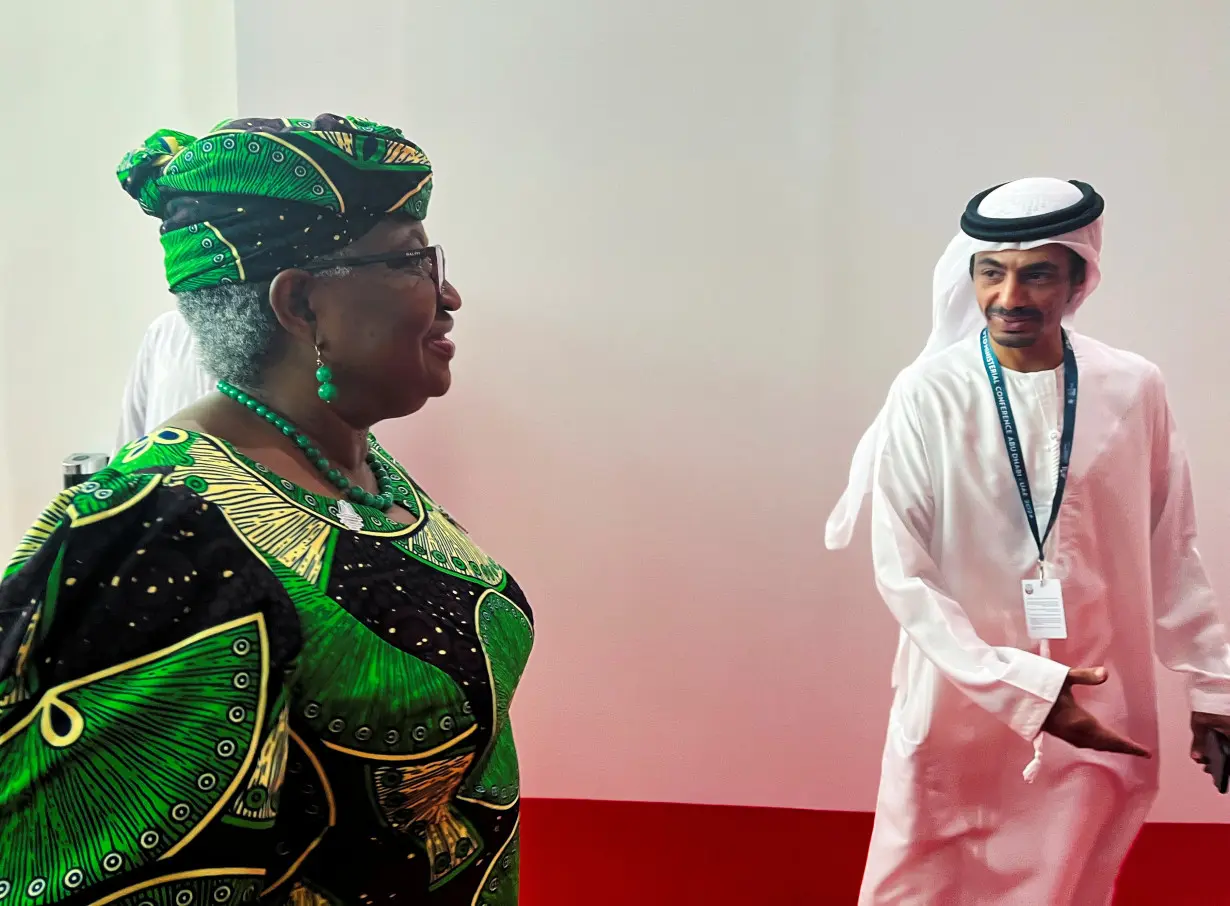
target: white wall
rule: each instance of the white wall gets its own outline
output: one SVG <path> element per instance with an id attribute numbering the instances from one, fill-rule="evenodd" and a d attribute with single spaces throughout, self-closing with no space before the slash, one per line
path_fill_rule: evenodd
<path id="1" fill-rule="evenodd" d="M 4 85 L 31 86 L 0 100 L 30 140 L 0 145 L 5 173 L 14 173 L 0 245 L 0 420 L 1 538 L 6 545 L 55 487 L 62 453 L 110 442 L 120 385 L 145 323 L 166 305 L 155 226 L 115 185 L 112 168 L 124 150 L 161 125 L 196 131 L 234 113 L 233 60 L 237 41 L 239 110 L 247 116 L 357 112 L 403 126 L 436 160 L 439 183 L 429 224 L 464 295 L 454 393 L 383 434 L 425 482 L 523 582 L 540 612 L 540 643 L 516 709 L 528 794 L 870 809 L 886 712 L 894 627 L 872 588 L 865 533 L 848 553 L 827 554 L 819 539 L 855 440 L 927 332 L 930 272 L 968 195 L 994 182 L 1033 173 L 1090 179 L 1108 198 L 1105 282 L 1083 316 L 1082 329 L 1155 358 L 1165 369 L 1190 441 L 1211 573 L 1230 594 L 1224 449 L 1229 400 L 1213 391 L 1226 329 L 1218 262 L 1230 179 L 1221 163 L 1230 75 L 1219 41 L 1230 32 L 1230 5 L 1194 0 L 1159 8 L 1040 0 L 1026 7 L 952 0 L 927 4 L 789 0 L 752 6 L 727 0 L 522 0 L 518 3 L 285 0 L 239 0 L 234 33 L 226 1 L 168 4 L 15 8 L 0 39 Z M 1163 793 L 1155 819 L 1222 820 L 1226 809 L 1186 761 L 1181 698 L 1165 676 Z"/>
<path id="2" fill-rule="evenodd" d="M 121 188 L 113 172 L 125 153 L 158 129 L 202 130 L 236 113 L 236 82 L 233 2 L 169 3 L 164 0 L 118 0 L 107 3 L 5 3 L 0 38 L 0 115 L 8 133 L 0 145 L 0 171 L 5 177 L 0 243 L 0 465 L 0 546 L 6 553 L 60 485 L 60 462 L 67 453 L 85 450 L 109 453 L 116 438 L 123 382 L 144 330 L 152 317 L 174 304 L 164 282 L 157 221 L 145 215 Z"/>
<path id="3" fill-rule="evenodd" d="M 446 401 L 383 433 L 427 485 L 523 583 L 540 610 L 539 646 L 517 707 L 527 791 L 533 795 L 865 806 L 866 765 L 848 765 L 824 725 L 846 706 L 826 688 L 816 651 L 832 630 L 817 543 L 827 490 L 816 481 L 817 454 L 825 432 L 822 351 L 841 342 L 825 336 L 831 186 L 828 182 L 832 20 L 824 5 L 803 1 L 761 18 L 731 0 L 662 4 L 649 0 L 613 4 L 538 2 L 403 5 L 359 3 L 357 16 L 318 31 L 300 4 L 239 3 L 240 100 L 256 116 L 335 108 L 394 121 L 422 143 L 439 168 L 428 231 L 449 250 L 450 273 L 467 301 L 459 316 L 455 390 Z M 348 43 L 362 30 L 365 66 L 326 68 L 317 63 L 327 44 Z M 878 701 L 862 733 L 873 750 L 881 714 Z M 848 795 L 833 780 L 844 772 L 856 783 Z"/>
<path id="4" fill-rule="evenodd" d="M 1227 141 L 1230 65 L 1217 42 L 1230 33 L 1230 6 L 1213 0 L 1158 6 L 1040 1 L 1025 6 L 956 0 L 925 4 L 791 0 L 767 3 L 556 0 L 349 3 L 344 18 L 324 1 L 238 0 L 241 107 L 257 116 L 351 111 L 401 124 L 437 161 L 438 189 L 428 227 L 449 248 L 451 271 L 465 295 L 454 394 L 385 434 L 423 479 L 522 580 L 540 609 L 540 644 L 517 707 L 528 792 L 532 794 L 870 809 L 886 712 L 894 627 L 872 588 L 866 538 L 841 556 L 821 549 L 821 524 L 843 483 L 849 454 L 896 371 L 916 354 L 928 329 L 930 270 L 973 191 L 1026 174 L 1089 179 L 1108 196 L 1106 278 L 1082 326 L 1163 364 L 1191 443 L 1211 571 L 1229 593 L 1227 488 L 1218 468 L 1230 401 L 1208 392 L 1229 322 L 1220 310 L 1221 217 L 1230 182 L 1216 153 Z M 1226 811 L 1185 757 L 1183 700 L 1166 676 L 1164 790 L 1155 819 L 1222 820 Z M 339 47 L 362 48 L 362 60 L 334 66 Z"/>

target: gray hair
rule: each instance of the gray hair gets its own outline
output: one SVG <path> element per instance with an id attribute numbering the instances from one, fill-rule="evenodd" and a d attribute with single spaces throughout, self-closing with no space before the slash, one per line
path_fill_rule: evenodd
<path id="1" fill-rule="evenodd" d="M 287 336 L 269 302 L 270 280 L 257 283 L 235 283 L 218 285 L 175 294 L 178 308 L 194 335 L 203 367 L 211 376 L 242 388 L 260 389 L 267 368 L 281 358 Z M 345 276 L 351 270 L 345 266 L 317 273 L 321 276 Z"/>

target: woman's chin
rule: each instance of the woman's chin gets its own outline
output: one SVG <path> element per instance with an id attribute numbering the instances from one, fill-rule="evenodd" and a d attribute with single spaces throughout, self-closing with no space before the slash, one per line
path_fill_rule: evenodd
<path id="1" fill-rule="evenodd" d="M 451 387 L 452 381 L 451 369 L 447 363 L 428 368 L 429 374 L 424 389 L 430 398 L 440 397 L 446 394 Z"/>
<path id="2" fill-rule="evenodd" d="M 419 411 L 431 399 L 444 396 L 451 387 L 452 377 L 447 367 L 433 367 L 429 366 L 424 374 L 419 374 L 415 380 L 407 380 L 394 385 L 403 392 L 383 394 L 387 414 L 383 414 L 381 420 L 401 418 Z"/>

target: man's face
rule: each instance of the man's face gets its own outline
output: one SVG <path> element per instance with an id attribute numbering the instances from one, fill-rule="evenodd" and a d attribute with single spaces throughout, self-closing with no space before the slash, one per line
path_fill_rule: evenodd
<path id="1" fill-rule="evenodd" d="M 1081 283 L 1073 277 L 1073 253 L 1065 246 L 1051 244 L 1027 250 L 1011 250 L 977 253 L 973 265 L 973 280 L 979 307 L 986 318 L 991 338 L 1002 347 L 1027 347 L 1058 330 L 1062 318 Z"/>

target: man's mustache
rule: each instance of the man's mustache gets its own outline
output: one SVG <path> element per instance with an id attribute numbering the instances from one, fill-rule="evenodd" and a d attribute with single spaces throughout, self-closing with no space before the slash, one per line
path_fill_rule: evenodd
<path id="1" fill-rule="evenodd" d="M 1033 308 L 1021 307 L 1011 309 L 995 306 L 991 306 L 986 311 L 986 317 L 998 317 L 1011 320 L 1043 320 L 1043 315 L 1041 311 Z"/>

